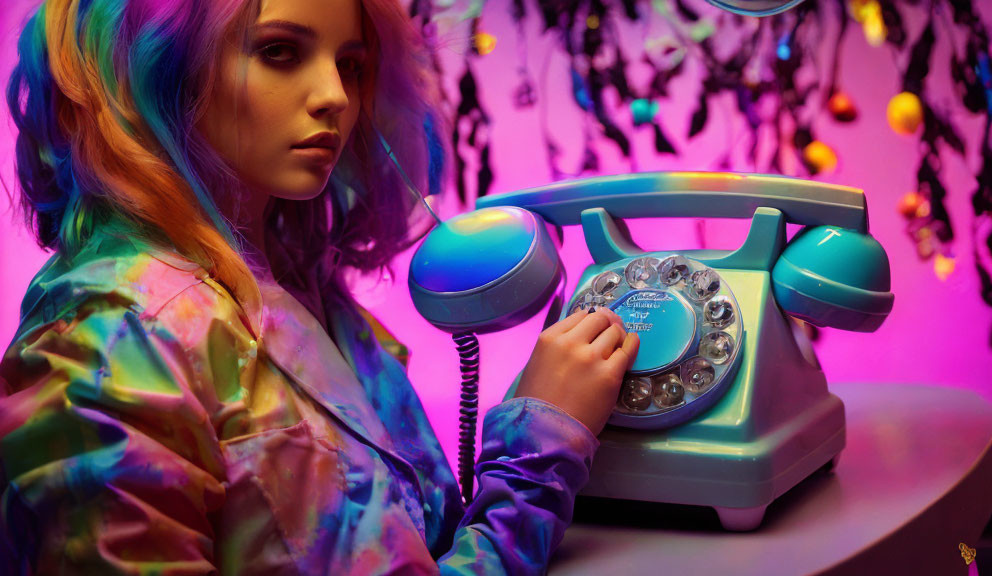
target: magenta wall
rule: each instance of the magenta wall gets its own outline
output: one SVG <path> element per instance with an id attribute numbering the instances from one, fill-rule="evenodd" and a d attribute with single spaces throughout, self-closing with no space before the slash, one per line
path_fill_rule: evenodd
<path id="1" fill-rule="evenodd" d="M 992 354 L 988 347 L 992 311 L 981 302 L 970 247 L 970 195 L 977 158 L 965 163 L 948 155 L 943 173 L 951 194 L 948 206 L 960 236 L 956 243 L 957 269 L 944 283 L 936 278 L 929 263 L 918 261 L 895 207 L 902 194 L 913 190 L 918 159 L 915 141 L 889 131 L 884 116 L 887 99 L 900 88 L 889 50 L 869 48 L 859 33 L 851 33 L 844 48 L 843 84 L 860 108 L 862 117 L 854 124 L 841 126 L 823 120 L 817 134 L 839 151 L 840 167 L 822 180 L 865 188 L 871 212 L 872 231 L 890 254 L 896 304 L 888 321 L 874 335 L 825 330 L 817 350 L 830 382 L 857 381 L 876 386 L 891 382 L 924 383 L 972 389 L 992 401 Z M 483 103 L 495 120 L 492 134 L 496 193 L 547 183 L 550 179 L 540 135 L 538 109 L 514 110 L 511 95 L 517 83 L 518 41 L 503 3 L 491 1 L 484 12 L 484 28 L 499 39 L 494 53 L 474 60 L 476 75 L 482 82 Z M 409 253 L 397 258 L 394 282 L 371 289 L 361 288 L 361 298 L 413 352 L 410 373 L 450 459 L 456 453 L 458 360 L 449 338 L 416 315 L 405 287 Z M 633 133 L 637 170 L 711 170 L 725 147 L 727 134 L 740 136 L 734 159 L 734 170 L 752 171 L 744 157 L 743 122 L 733 116 L 734 103 L 728 98 L 712 106 L 708 129 L 688 145 L 682 138 L 695 98 L 694 70 L 673 86 L 674 101 L 662 103 L 660 114 L 683 157 L 655 157 L 650 131 Z M 582 150 L 582 119 L 569 94 L 566 62 L 548 38 L 540 37 L 537 21 L 528 29 L 529 67 L 536 76 L 544 69 L 546 54 L 550 54 L 547 79 L 538 81 L 548 114 L 548 122 L 558 142 L 565 146 L 564 167 L 575 165 Z M 46 258 L 11 218 L 5 197 L 0 197 L 0 342 L 4 347 L 16 329 L 19 300 L 32 275 Z M 527 359 L 541 324 L 537 318 L 505 332 L 482 337 L 482 408 L 495 404 Z M 647 248 L 694 248 L 700 245 L 696 221 L 632 221 L 635 238 Z M 6 79 L 13 55 L 10 31 L 16 28 L 25 0 L 6 0 L 0 19 L 0 74 Z M 743 239 L 746 223 L 707 220 L 702 239 L 707 248 L 728 248 Z M 565 260 L 571 287 L 589 261 L 579 230 L 566 230 Z M 446 81 L 453 94 L 462 66 L 461 45 L 468 33 L 456 30 L 442 57 L 449 73 Z M 631 171 L 610 142 L 597 143 L 604 175 Z M 7 184 L 12 180 L 11 137 L 5 115 L 0 127 L 0 173 Z M 935 66 L 928 82 L 947 103 L 953 98 L 948 73 Z M 981 135 L 981 121 L 963 114 L 958 119 L 971 151 Z M 629 29 L 631 47 L 643 41 L 650 29 Z M 934 61 L 946 61 L 946 45 L 939 46 Z M 634 70 L 634 83 L 645 79 Z"/>
<path id="2" fill-rule="evenodd" d="M 17 326 L 19 304 L 24 291 L 35 272 L 48 257 L 40 251 L 27 234 L 19 218 L 15 218 L 9 204 L 9 195 L 14 194 L 13 148 L 15 131 L 9 118 L 5 101 L 0 107 L 0 183 L 5 191 L 0 196 L 0 347 L 6 348 Z M 23 0 L 8 0 L 0 14 L 0 77 L 5 92 L 6 82 L 14 63 L 16 55 L 16 37 L 27 3 Z"/>

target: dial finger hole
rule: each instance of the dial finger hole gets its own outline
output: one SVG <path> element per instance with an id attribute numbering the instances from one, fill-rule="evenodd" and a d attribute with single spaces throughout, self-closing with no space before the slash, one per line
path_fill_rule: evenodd
<path id="1" fill-rule="evenodd" d="M 697 302 L 701 302 L 707 300 L 716 294 L 720 289 L 720 279 L 718 274 L 712 269 L 706 268 L 692 273 L 687 285 L 686 291 L 689 297 Z"/>
<path id="2" fill-rule="evenodd" d="M 715 381 L 715 370 L 712 364 L 702 357 L 694 357 L 683 364 L 682 371 L 682 378 L 683 384 L 687 390 L 697 394 L 706 390 Z"/>
<path id="3" fill-rule="evenodd" d="M 734 320 L 735 314 L 732 301 L 726 296 L 721 295 L 713 298 L 707 302 L 704 308 L 704 317 L 706 322 L 718 328 L 724 328 L 731 324 Z"/>
<path id="4" fill-rule="evenodd" d="M 656 258 L 637 258 L 629 263 L 626 267 L 624 272 L 625 278 L 629 286 L 634 289 L 643 289 L 657 284 L 658 278 L 658 273 L 657 266 L 659 262 Z"/>
<path id="5" fill-rule="evenodd" d="M 604 296 L 595 293 L 589 290 L 587 290 L 580 293 L 575 299 L 569 311 L 569 315 L 575 312 L 582 311 L 587 311 L 593 308 L 606 306 L 607 300 Z"/>
<path id="6" fill-rule="evenodd" d="M 626 379 L 621 391 L 620 400 L 621 406 L 629 410 L 640 411 L 647 409 L 651 405 L 652 397 L 652 383 L 648 378 L 638 378 Z"/>
<path id="7" fill-rule="evenodd" d="M 592 288 L 593 292 L 606 296 L 607 294 L 612 295 L 613 291 L 620 285 L 623 279 L 619 274 L 613 271 L 607 271 L 598 275 L 592 282 Z"/>
<path id="8" fill-rule="evenodd" d="M 684 401 L 685 390 L 681 380 L 677 374 L 673 373 L 666 373 L 655 379 L 654 388 L 653 401 L 656 406 L 660 408 L 669 408 L 680 404 Z"/>
<path id="9" fill-rule="evenodd" d="M 702 337 L 699 347 L 699 354 L 715 364 L 722 364 L 728 361 L 732 354 L 734 345 L 732 337 L 726 333 L 721 331 L 719 332 L 711 332 Z"/>
<path id="10" fill-rule="evenodd" d="M 689 274 L 689 263 L 687 259 L 681 256 L 671 256 L 664 259 L 658 267 L 658 271 L 660 280 L 663 284 L 671 286 L 687 278 Z"/>

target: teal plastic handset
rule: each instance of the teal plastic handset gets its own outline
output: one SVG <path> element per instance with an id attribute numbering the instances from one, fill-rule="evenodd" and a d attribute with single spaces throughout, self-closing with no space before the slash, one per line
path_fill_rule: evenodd
<path id="1" fill-rule="evenodd" d="M 562 267 L 545 222 L 557 226 L 588 223 L 595 220 L 649 217 L 753 217 L 761 208 L 779 211 L 786 221 L 808 226 L 780 254 L 757 255 L 775 263 L 772 273 L 775 298 L 785 312 L 815 325 L 862 331 L 874 331 L 892 308 L 888 259 L 882 246 L 869 235 L 865 197 L 860 189 L 774 175 L 709 172 L 656 172 L 582 179 L 483 198 L 477 202 L 477 210 L 444 222 L 429 235 L 411 261 L 410 288 L 416 308 L 437 327 L 453 332 L 472 330 L 480 333 L 504 329 L 528 318 L 543 307 L 562 283 Z M 620 233 L 586 238 L 596 263 L 634 256 L 643 252 Z"/>
<path id="2" fill-rule="evenodd" d="M 759 206 L 781 210 L 789 222 L 807 225 L 833 225 L 866 233 L 868 225 L 864 194 L 860 189 L 782 176 L 720 172 L 654 172 L 601 177 L 561 182 L 521 191 L 485 197 L 478 200 L 476 209 L 503 206 L 516 206 L 538 213 L 547 221 L 556 225 L 580 224 L 582 211 L 599 206 L 615 218 L 678 217 L 750 218 Z"/>
<path id="3" fill-rule="evenodd" d="M 456 333 L 498 331 L 526 319 L 542 308 L 565 282 L 552 226 L 582 224 L 594 263 L 583 276 L 564 314 L 604 305 L 619 313 L 628 329 L 641 334 L 641 349 L 625 381 L 611 424 L 639 428 L 660 428 L 678 425 L 712 406 L 735 376 L 745 338 L 742 307 L 726 275 L 736 270 L 769 272 L 775 301 L 785 313 L 816 325 L 861 331 L 877 330 L 892 308 L 888 259 L 881 245 L 869 235 L 864 193 L 858 189 L 774 175 L 700 172 L 655 172 L 578 180 L 479 199 L 476 210 L 441 223 L 425 240 L 412 259 L 409 281 L 414 304 L 423 316 L 438 327 Z M 715 217 L 752 218 L 752 227 L 744 244 L 736 251 L 645 252 L 633 243 L 621 219 L 644 217 Z M 806 226 L 785 246 L 785 221 Z M 548 313 L 557 320 L 560 301 Z"/>

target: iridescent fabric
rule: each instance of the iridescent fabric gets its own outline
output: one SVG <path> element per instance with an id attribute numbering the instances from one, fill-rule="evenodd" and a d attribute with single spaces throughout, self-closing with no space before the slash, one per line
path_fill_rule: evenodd
<path id="1" fill-rule="evenodd" d="M 23 300 L 21 325 L 0 366 L 0 573 L 262 574 L 541 573 L 571 518 L 574 495 L 586 480 L 597 441 L 583 425 L 547 403 L 517 398 L 493 408 L 485 418 L 475 501 L 465 511 L 453 476 L 403 367 L 378 344 L 367 322 L 355 310 L 330 313 L 319 319 L 276 283 L 262 283 L 262 310 L 243 310 L 224 288 L 188 261 L 129 239 L 102 232 L 73 263 L 55 256 L 36 277 Z"/>

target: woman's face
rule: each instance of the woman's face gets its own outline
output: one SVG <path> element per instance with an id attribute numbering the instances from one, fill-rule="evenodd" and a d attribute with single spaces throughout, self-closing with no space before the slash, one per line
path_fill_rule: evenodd
<path id="1" fill-rule="evenodd" d="M 323 189 L 357 120 L 359 109 L 359 76 L 368 51 L 363 43 L 360 0 L 262 0 L 260 14 L 249 32 L 250 39 L 246 54 L 237 41 L 227 40 L 223 49 L 217 83 L 197 128 L 257 197 L 247 200 L 256 205 L 264 205 L 269 196 L 297 200 L 313 199 Z"/>

